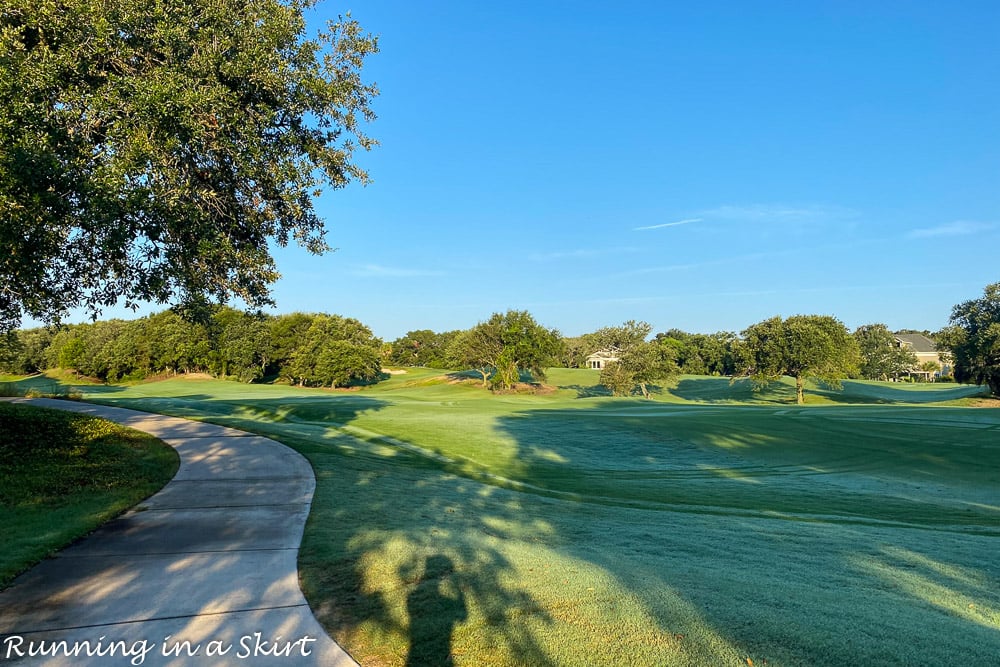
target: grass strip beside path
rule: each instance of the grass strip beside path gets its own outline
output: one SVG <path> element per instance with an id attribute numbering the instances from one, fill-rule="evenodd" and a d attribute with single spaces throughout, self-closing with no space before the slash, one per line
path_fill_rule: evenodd
<path id="1" fill-rule="evenodd" d="M 3 517 L 4 539 L 0 541 L 0 588 L 8 585 L 17 574 L 111 519 L 162 488 L 177 472 L 179 457 L 174 450 L 152 436 L 105 420 L 57 410 L 0 402 L 0 513 Z"/>

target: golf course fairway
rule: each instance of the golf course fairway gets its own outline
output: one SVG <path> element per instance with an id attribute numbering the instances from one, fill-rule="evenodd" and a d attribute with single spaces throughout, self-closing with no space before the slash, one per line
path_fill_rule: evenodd
<path id="1" fill-rule="evenodd" d="M 650 401 L 602 396 L 595 371 L 551 370 L 545 393 L 496 395 L 442 371 L 412 369 L 367 389 L 333 391 L 181 378 L 126 386 L 80 386 L 86 400 L 216 422 L 273 437 L 305 454 L 316 471 L 318 486 L 299 558 L 301 584 L 317 616 L 332 635 L 363 665 L 932 665 L 990 665 L 1000 656 L 1000 408 L 970 406 L 978 387 L 847 382 L 840 393 L 810 386 L 808 406 L 796 407 L 789 382 L 757 394 L 724 378 L 685 377 Z"/>

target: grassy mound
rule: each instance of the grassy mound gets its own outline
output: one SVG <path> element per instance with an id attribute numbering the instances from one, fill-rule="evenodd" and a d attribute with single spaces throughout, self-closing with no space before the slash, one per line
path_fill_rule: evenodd
<path id="1" fill-rule="evenodd" d="M 179 462 L 176 452 L 152 436 L 103 420 L 68 412 L 0 402 L 0 505 L 4 518 L 4 538 L 0 543 L 0 586 L 6 585 L 17 574 L 160 489 L 176 472 Z"/>

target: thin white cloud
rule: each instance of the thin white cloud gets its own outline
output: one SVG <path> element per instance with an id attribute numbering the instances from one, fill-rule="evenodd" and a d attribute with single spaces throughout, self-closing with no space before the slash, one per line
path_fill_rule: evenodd
<path id="1" fill-rule="evenodd" d="M 749 261 L 756 261 L 793 254 L 794 250 L 757 253 L 750 254 L 729 256 L 715 259 L 689 263 L 666 265 L 635 269 L 615 274 L 612 277 L 624 277 L 692 270 L 720 266 Z"/>
<path id="2" fill-rule="evenodd" d="M 749 262 L 754 262 L 789 256 L 803 256 L 816 252 L 816 248 L 812 246 L 805 246 L 772 251 L 767 251 L 737 255 L 729 255 L 701 261 L 632 269 L 614 274 L 606 277 L 625 277 L 693 270 Z M 859 241 L 851 241 L 834 244 L 827 243 L 822 247 L 826 251 L 841 249 L 846 250 L 868 245 L 884 243 L 887 239 L 867 239 Z"/>
<path id="3" fill-rule="evenodd" d="M 997 228 L 998 224 L 980 222 L 959 220 L 928 228 L 923 228 L 910 231 L 907 235 L 908 238 L 931 238 L 965 236 L 975 234 L 992 230 Z"/>
<path id="4" fill-rule="evenodd" d="M 856 216 L 857 212 L 849 208 L 816 205 L 798 206 L 791 206 L 780 204 L 751 204 L 747 205 L 725 205 L 697 212 L 702 218 L 741 221 L 764 222 L 768 221 L 779 222 L 790 222 L 813 221 L 848 218 Z"/>
<path id="5" fill-rule="evenodd" d="M 796 208 L 778 205 L 744 205 L 740 206 L 724 205 L 701 213 L 706 216 L 737 220 L 793 219 L 799 219 L 815 215 L 815 210 L 810 208 Z"/>
<path id="6" fill-rule="evenodd" d="M 644 226 L 633 228 L 633 231 L 644 231 L 672 227 L 694 223 L 702 221 L 703 218 L 691 218 L 678 221 L 647 226 Z"/>
<path id="7" fill-rule="evenodd" d="M 542 253 L 533 253 L 527 257 L 533 261 L 547 261 L 565 259 L 584 259 L 615 254 L 634 253 L 641 249 L 634 247 L 612 247 L 608 248 L 596 248 L 565 250 Z"/>
<path id="8" fill-rule="evenodd" d="M 447 275 L 442 271 L 404 268 L 400 267 L 388 267 L 375 264 L 367 264 L 354 267 L 350 272 L 353 276 L 363 277 L 406 278 L 419 277 L 440 276 Z"/>

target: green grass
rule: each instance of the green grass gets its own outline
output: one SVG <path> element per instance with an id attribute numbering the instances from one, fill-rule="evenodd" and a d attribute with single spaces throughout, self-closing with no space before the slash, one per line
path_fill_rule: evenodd
<path id="1" fill-rule="evenodd" d="M 77 399 L 81 396 L 79 386 L 94 386 L 100 384 L 92 379 L 80 376 L 73 372 L 59 369 L 54 369 L 25 377 L 0 374 L 0 397 L 45 397 Z"/>
<path id="2" fill-rule="evenodd" d="M 0 587 L 7 585 L 17 574 L 160 489 L 177 471 L 178 457 L 175 451 L 151 436 L 103 420 L 66 412 L 0 402 L 0 508 L 3 512 L 4 539 L 0 541 Z"/>
<path id="3" fill-rule="evenodd" d="M 811 404 L 934 404 L 965 405 L 968 398 L 984 395 L 984 388 L 971 385 L 957 385 L 950 383 L 894 383 L 859 380 L 844 380 L 842 390 L 835 390 L 811 381 L 806 382 L 806 403 Z M 748 379 L 731 382 L 730 378 L 682 375 L 671 385 L 655 389 L 652 398 L 660 402 L 720 404 L 760 404 L 795 403 L 795 381 L 787 377 L 755 393 Z M 575 391 L 578 397 L 610 396 L 610 392 L 599 385 L 599 371 L 586 369 L 551 369 L 547 378 L 548 383 Z"/>
<path id="4" fill-rule="evenodd" d="M 758 395 L 725 379 L 687 377 L 648 400 L 607 398 L 594 388 L 597 372 L 553 370 L 548 379 L 560 389 L 540 395 L 495 395 L 422 369 L 360 391 L 326 391 L 179 379 L 127 387 L 85 388 L 89 399 L 209 420 L 272 436 L 304 452 L 316 469 L 318 486 L 300 554 L 302 585 L 321 622 L 363 665 L 444 664 L 446 652 L 465 665 L 746 665 L 885 664 L 992 664 L 1000 646 L 1000 410 L 953 407 L 980 390 L 962 386 L 846 383 L 842 393 L 813 388 L 814 405 L 797 407 L 788 383 Z"/>

